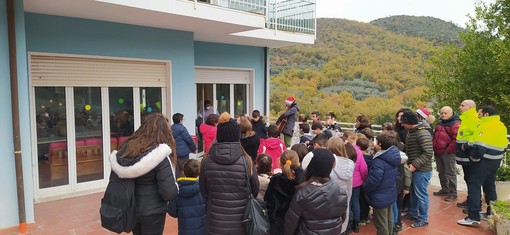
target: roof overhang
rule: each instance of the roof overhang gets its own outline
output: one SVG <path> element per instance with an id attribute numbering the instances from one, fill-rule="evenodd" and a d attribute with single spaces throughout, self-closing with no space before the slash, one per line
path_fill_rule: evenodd
<path id="1" fill-rule="evenodd" d="M 301 44 L 314 44 L 315 35 L 302 34 L 275 30 L 265 28 L 265 16 L 258 14 L 235 10 L 205 3 L 199 3 L 188 0 L 153 0 L 149 1 L 129 0 L 24 0 L 24 11 L 35 13 L 114 22 L 143 26 L 192 32 L 196 41 L 212 42 L 230 44 L 277 48 Z"/>

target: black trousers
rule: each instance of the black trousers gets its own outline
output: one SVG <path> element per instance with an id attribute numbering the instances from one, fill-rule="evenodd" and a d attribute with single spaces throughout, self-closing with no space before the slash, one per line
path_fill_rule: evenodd
<path id="1" fill-rule="evenodd" d="M 487 203 L 488 205 L 490 201 L 495 201 L 497 197 L 495 184 L 496 172 L 500 165 L 501 160 L 490 160 L 483 158 L 477 163 L 473 164 L 470 175 L 468 183 L 468 204 L 469 218 L 475 220 L 479 221 L 480 217 L 479 212 L 481 208 L 481 191 L 480 189 L 483 185 L 483 190 L 486 204 Z"/>
<path id="2" fill-rule="evenodd" d="M 155 215 L 152 215 L 139 217 L 136 225 L 132 231 L 134 235 L 162 235 L 164 230 L 166 215 L 167 214 L 159 214 Z"/>

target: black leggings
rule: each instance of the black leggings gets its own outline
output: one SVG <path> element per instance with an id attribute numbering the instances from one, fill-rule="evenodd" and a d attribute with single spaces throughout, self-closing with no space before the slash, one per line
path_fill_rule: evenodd
<path id="1" fill-rule="evenodd" d="M 137 221 L 137 223 L 133 230 L 133 235 L 162 235 L 164 230 L 166 215 L 167 214 L 158 214 L 156 215 L 152 215 L 139 217 Z"/>

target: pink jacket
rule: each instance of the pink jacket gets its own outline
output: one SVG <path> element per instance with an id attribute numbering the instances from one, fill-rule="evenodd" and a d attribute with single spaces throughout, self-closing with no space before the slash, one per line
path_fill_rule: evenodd
<path id="1" fill-rule="evenodd" d="M 275 169 L 281 169 L 280 163 L 279 160 L 281 155 L 283 151 L 287 150 L 286 145 L 282 142 L 280 138 L 278 138 L 270 137 L 260 142 L 259 149 L 257 155 L 261 154 L 262 153 L 268 154 L 272 159 L 272 171 L 274 172 Z"/>
<path id="2" fill-rule="evenodd" d="M 365 179 L 367 178 L 368 174 L 368 168 L 364 159 L 363 154 L 359 147 L 356 145 L 354 145 L 357 155 L 357 159 L 356 159 L 354 171 L 353 176 L 353 183 L 352 187 L 354 188 L 357 187 L 362 186 Z"/>
<path id="3" fill-rule="evenodd" d="M 205 149 L 205 153 L 207 154 L 213 142 L 216 138 L 217 129 L 215 126 L 211 126 L 204 123 L 203 123 L 199 125 L 199 130 L 203 137 L 204 141 Z"/>

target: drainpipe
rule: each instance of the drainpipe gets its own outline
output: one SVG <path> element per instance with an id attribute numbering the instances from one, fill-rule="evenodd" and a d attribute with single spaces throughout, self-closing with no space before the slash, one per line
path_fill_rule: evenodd
<path id="1" fill-rule="evenodd" d="M 268 103 L 268 99 L 270 99 L 268 91 L 268 86 L 270 86 L 270 84 L 268 82 L 268 73 L 269 75 L 268 66 L 268 59 L 269 61 L 268 54 L 269 49 L 268 47 L 264 47 L 264 98 L 264 109 L 265 115 L 269 117 L 270 112 L 269 111 Z M 270 121 L 268 120 L 267 120 L 268 122 Z"/>
<path id="2" fill-rule="evenodd" d="M 26 234 L 26 218 L 24 190 L 22 163 L 22 159 L 20 139 L 19 107 L 18 94 L 18 87 L 17 62 L 15 20 L 15 10 L 14 8 L 15 0 L 6 0 L 7 13 L 8 33 L 9 57 L 11 91 L 12 121 L 13 133 L 14 151 L 16 175 L 18 206 L 19 222 L 19 233 Z"/>

